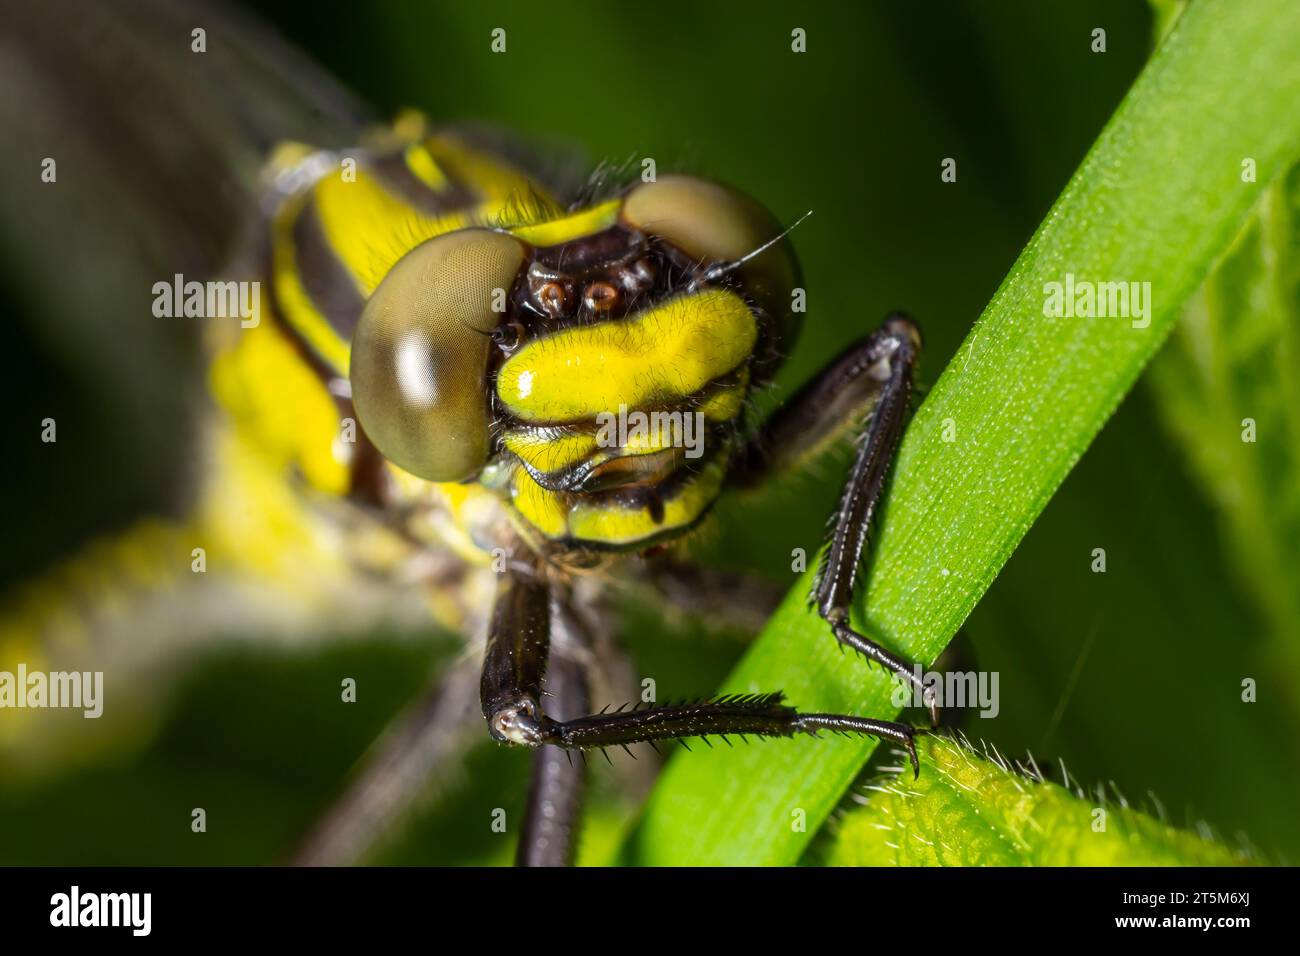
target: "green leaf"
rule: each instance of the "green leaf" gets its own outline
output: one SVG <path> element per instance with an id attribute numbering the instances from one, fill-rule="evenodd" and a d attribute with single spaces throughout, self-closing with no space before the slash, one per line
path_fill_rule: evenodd
<path id="1" fill-rule="evenodd" d="M 1173 25 L 1186 9 L 1187 0 L 1148 0 L 1154 20 L 1153 35 L 1157 43 L 1165 38 Z"/>
<path id="2" fill-rule="evenodd" d="M 1215 505 L 1240 587 L 1252 598 L 1265 623 L 1277 675 L 1291 675 L 1288 688 L 1296 705 L 1300 699 L 1300 608 L 1300 169 L 1298 165 L 1273 185 L 1221 264 L 1191 302 L 1170 343 L 1153 364 L 1150 379 L 1167 427 L 1180 442 L 1196 476 Z"/>
<path id="3" fill-rule="evenodd" d="M 1102 866 L 1231 865 L 1246 862 L 1246 855 L 1169 825 L 1145 813 L 1108 800 L 1100 790 L 1092 797 L 1043 780 L 1034 767 L 1013 769 L 995 753 L 992 760 L 983 759 L 971 749 L 948 738 L 933 737 L 919 747 L 929 771 L 918 781 L 892 777 L 869 786 L 866 806 L 847 812 L 835 828 L 835 839 L 825 861 L 832 866 Z"/>
<path id="4" fill-rule="evenodd" d="M 903 441 L 857 623 L 890 647 L 926 663 L 936 658 L 1173 326 L 1183 304 L 1207 276 L 1270 181 L 1292 162 L 1300 148 L 1300 57 L 1300 5 L 1288 0 L 1243 3 L 1203 0 L 1179 18 L 918 412 Z M 875 747 L 874 741 L 800 739 L 675 757 L 666 768 L 629 847 L 629 858 L 647 864 L 790 864 L 798 859 L 818 824 L 829 814 Z M 839 651 L 825 626 L 805 607 L 811 576 L 803 577 L 724 687 L 730 692 L 783 689 L 800 708 L 886 716 L 896 712 L 888 679 Z M 1044 314 L 1045 284 L 1065 281 L 1067 273 L 1091 282 L 1151 282 L 1150 324 L 1138 328 L 1125 319 L 1048 318 Z M 1255 158 L 1260 184 L 1241 182 L 1241 159 Z M 943 441 L 946 422 L 955 428 L 955 441 Z"/>

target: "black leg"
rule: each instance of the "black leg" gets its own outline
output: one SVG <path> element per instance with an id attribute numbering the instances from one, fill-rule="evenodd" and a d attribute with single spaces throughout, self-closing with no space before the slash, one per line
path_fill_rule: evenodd
<path id="1" fill-rule="evenodd" d="M 542 684 L 550 649 L 551 592 L 538 567 L 522 570 L 514 565 L 504 576 L 498 588 L 490 623 L 480 685 L 482 711 L 493 737 L 504 743 L 533 746 L 542 743 L 530 732 L 542 712 Z"/>
<path id="2" fill-rule="evenodd" d="M 676 704 L 594 715 L 570 721 L 555 721 L 543 715 L 535 728 L 539 741 L 570 749 L 582 750 L 668 739 L 719 736 L 726 740 L 729 736 L 790 737 L 800 733 L 816 736 L 822 729 L 844 734 L 870 735 L 900 743 L 909 751 L 915 774 L 920 774 L 914 742 L 915 730 L 908 724 L 826 713 L 802 714 L 783 703 L 783 694 L 738 695 L 697 702 Z"/>
<path id="3" fill-rule="evenodd" d="M 850 626 L 849 612 L 876 505 L 880 499 L 905 422 L 921 340 L 915 324 L 906 315 L 893 314 L 876 332 L 846 350 L 766 422 L 754 439 L 737 455 L 733 482 L 742 486 L 756 484 L 774 471 L 791 467 L 825 449 L 867 415 L 856 456 L 833 520 L 830 543 L 821 556 L 811 600 L 839 642 L 878 663 L 921 690 L 929 704 L 932 719 L 937 720 L 937 709 L 913 663 L 893 654 Z"/>
<path id="4" fill-rule="evenodd" d="M 527 809 L 516 856 L 516 865 L 532 867 L 572 865 L 574 859 L 578 826 L 585 787 L 586 765 L 584 760 L 574 760 L 571 754 L 556 747 L 541 746 L 534 757 Z M 574 717 L 586 712 L 590 705 L 585 668 L 572 654 L 564 653 L 559 645 L 550 662 L 545 683 L 549 709 L 559 718 Z M 584 646 L 588 643 L 580 638 L 580 629 L 567 610 L 557 608 L 553 621 L 560 630 L 568 632 Z"/>
<path id="5" fill-rule="evenodd" d="M 482 708 L 493 736 L 502 742 L 536 747 L 551 745 L 570 750 L 585 750 L 667 739 L 716 736 L 790 737 L 800 733 L 815 735 L 822 730 L 871 735 L 900 742 L 909 750 L 915 772 L 919 772 L 911 725 L 836 714 L 802 714 L 782 703 L 782 694 L 735 696 L 705 701 L 598 714 L 571 720 L 556 720 L 542 712 L 541 683 L 550 644 L 549 590 L 537 576 L 510 574 L 503 580 L 494 610 L 481 683 Z"/>

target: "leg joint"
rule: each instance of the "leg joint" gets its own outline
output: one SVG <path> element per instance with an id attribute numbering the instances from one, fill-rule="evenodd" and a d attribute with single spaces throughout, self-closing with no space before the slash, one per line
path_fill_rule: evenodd
<path id="1" fill-rule="evenodd" d="M 543 743 L 543 734 L 540 722 L 545 719 L 541 714 L 537 702 L 530 698 L 522 697 L 496 703 L 488 710 L 487 719 L 491 735 L 500 742 L 513 745 L 536 747 Z"/>

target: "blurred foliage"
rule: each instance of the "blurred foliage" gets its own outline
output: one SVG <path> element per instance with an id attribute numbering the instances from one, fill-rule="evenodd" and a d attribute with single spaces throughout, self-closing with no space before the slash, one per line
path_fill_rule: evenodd
<path id="1" fill-rule="evenodd" d="M 1214 505 L 1238 586 L 1257 606 L 1266 634 L 1267 674 L 1300 673 L 1300 165 L 1267 189 L 1257 212 L 1216 271 L 1189 306 L 1170 346 L 1153 367 L 1151 381 L 1164 419 L 1185 450 L 1189 465 Z M 1293 712 L 1300 713 L 1296 683 L 1268 681 L 1265 691 L 1285 695 Z"/>
<path id="2" fill-rule="evenodd" d="M 661 170 L 684 167 L 728 181 L 759 196 L 783 221 L 814 208 L 795 236 L 812 298 L 802 341 L 778 382 L 788 389 L 893 307 L 911 310 L 927 334 L 922 378 L 933 382 L 1141 68 L 1149 48 L 1150 15 L 1130 0 L 1054 4 L 954 3 L 921 18 L 905 4 L 698 4 L 677 0 L 627 12 L 597 0 L 520 3 L 502 5 L 261 3 L 259 12 L 385 113 L 410 104 L 437 118 L 489 121 L 586 148 L 593 159 L 654 155 Z M 1241 586 L 1218 530 L 1222 518 L 1189 475 L 1145 391 L 1132 393 L 1059 491 L 963 628 L 974 667 L 1001 672 L 1002 712 L 977 730 L 1010 755 L 1031 748 L 1043 766 L 1063 756 L 1079 781 L 1121 780 L 1127 793 L 1156 793 L 1176 824 L 1205 819 L 1284 855 L 1300 855 L 1298 720 L 1274 694 L 1243 706 L 1240 676 L 1265 674 L 1265 624 Z M 153 744 L 47 780 L 0 780 L 0 862 L 272 862 L 302 832 L 379 730 L 447 657 L 375 634 L 294 657 L 253 650 L 246 644 L 199 666 L 178 690 Z M 10 529 L 0 575 L 27 573 L 106 518 L 148 506 L 149 497 L 111 441 L 123 401 L 26 331 L 40 317 L 19 311 L 5 344 L 23 372 L 10 420 L 34 421 L 53 408 L 88 440 L 60 444 L 58 461 L 20 450 L 9 464 L 1 521 Z M 528 755 L 487 745 L 476 753 L 447 800 L 422 812 L 375 860 L 382 863 L 495 863 L 510 859 L 509 838 L 489 831 L 492 808 L 521 809 Z M 698 547 L 704 561 L 754 569 L 788 587 L 790 548 L 817 546 L 843 472 L 830 462 L 761 501 L 728 502 Z M 743 649 L 701 633 L 666 630 L 655 609 L 629 608 L 626 644 L 665 697 L 711 692 Z M 594 761 L 596 829 L 584 836 L 584 858 L 602 857 L 636 806 L 612 785 L 629 758 L 614 753 L 615 772 Z M 1086 555 L 1102 545 L 1111 557 L 1107 575 L 1090 574 Z M 359 703 L 338 703 L 339 676 L 358 678 Z M 190 834 L 189 811 L 209 806 L 209 834 Z M 808 30 L 809 53 L 789 57 L 791 27 Z M 489 53 L 489 31 L 508 28 L 509 53 Z M 958 157 L 958 183 L 940 183 L 939 161 Z M 1107 53 L 1089 51 L 1092 28 L 1107 28 Z M 1295 670 L 1272 675 L 1295 688 Z"/>

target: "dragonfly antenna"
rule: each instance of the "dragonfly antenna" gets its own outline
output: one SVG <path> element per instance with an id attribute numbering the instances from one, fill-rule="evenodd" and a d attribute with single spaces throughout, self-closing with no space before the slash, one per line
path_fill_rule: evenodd
<path id="1" fill-rule="evenodd" d="M 699 282 L 708 282 L 713 281 L 729 273 L 767 250 L 790 234 L 793 230 L 804 222 L 812 213 L 811 208 L 777 235 L 740 258 L 733 261 L 716 265 L 711 268 L 700 278 Z"/>

